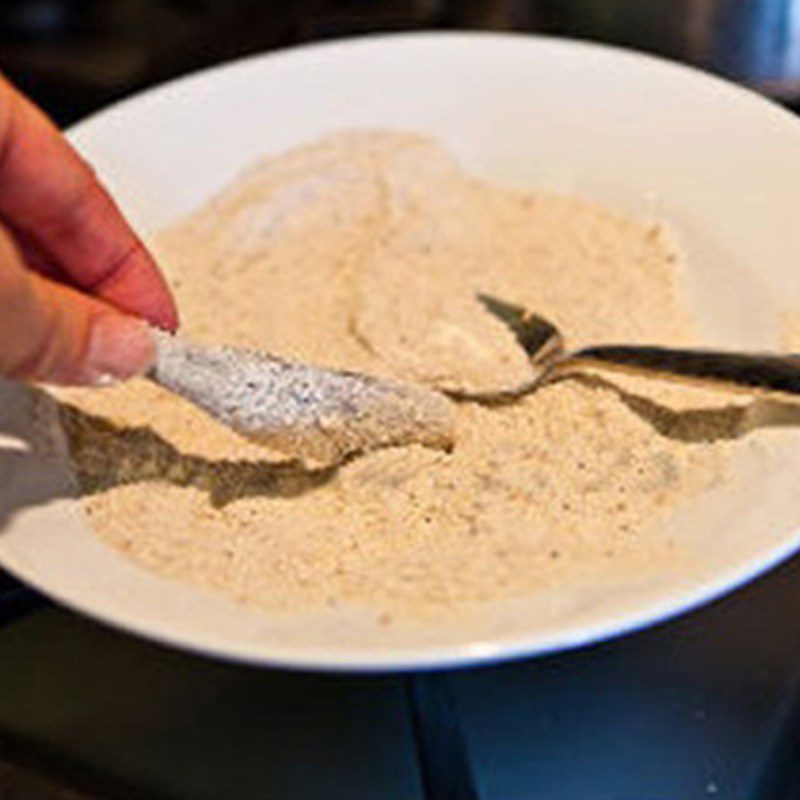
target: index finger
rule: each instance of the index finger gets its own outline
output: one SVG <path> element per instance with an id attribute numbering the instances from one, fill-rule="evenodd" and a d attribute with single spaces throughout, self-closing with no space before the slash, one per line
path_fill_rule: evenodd
<path id="1" fill-rule="evenodd" d="M 90 168 L 43 113 L 0 77 L 0 215 L 13 227 L 23 232 L 60 270 L 72 284 L 88 293 L 101 297 L 122 310 L 141 316 L 162 327 L 173 329 L 177 326 L 177 314 L 173 298 L 154 260 Z"/>

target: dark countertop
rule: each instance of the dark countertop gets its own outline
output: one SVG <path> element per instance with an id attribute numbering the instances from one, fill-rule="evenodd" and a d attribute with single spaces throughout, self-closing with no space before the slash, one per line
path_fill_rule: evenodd
<path id="1" fill-rule="evenodd" d="M 790 800 L 800 795 L 800 629 L 792 612 L 800 606 L 800 560 L 794 560 L 760 581 L 700 611 L 640 633 L 576 652 L 493 667 L 417 675 L 352 676 L 300 674 L 227 665 L 174 651 L 114 632 L 59 609 L 45 608 L 6 625 L 0 636 L 0 792 L 7 799 L 182 798 L 189 800 L 583 800 L 708 800 Z"/>

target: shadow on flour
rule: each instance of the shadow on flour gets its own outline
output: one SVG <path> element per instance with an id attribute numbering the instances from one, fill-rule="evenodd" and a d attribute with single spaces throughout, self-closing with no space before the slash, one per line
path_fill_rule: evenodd
<path id="1" fill-rule="evenodd" d="M 18 439 L 19 446 L 0 445 L 0 532 L 15 512 L 62 498 L 93 495 L 121 486 L 149 482 L 195 487 L 208 493 L 211 504 L 219 509 L 234 501 L 252 496 L 293 498 L 327 485 L 335 476 L 338 468 L 308 469 L 298 462 L 212 460 L 182 453 L 151 429 L 124 427 L 64 403 L 57 408 L 78 475 L 73 474 L 64 456 L 38 452 L 36 446 L 26 449 L 26 426 L 10 412 L 21 406 L 21 388 L 0 380 L 0 435 Z M 758 428 L 800 427 L 800 403 L 759 399 L 749 403 L 708 408 L 677 410 L 641 395 L 633 394 L 602 376 L 572 373 L 554 379 L 574 381 L 597 391 L 610 392 L 661 436 L 690 444 L 740 439 Z M 23 391 L 31 398 L 46 399 L 54 409 L 55 402 L 38 390 L 27 388 Z"/>
<path id="2" fill-rule="evenodd" d="M 59 412 L 68 443 L 82 496 L 98 494 L 120 486 L 149 482 L 167 483 L 182 487 L 192 486 L 208 493 L 212 506 L 221 508 L 233 501 L 254 496 L 292 498 L 326 485 L 335 475 L 338 468 L 309 469 L 298 462 L 289 462 L 214 460 L 182 453 L 150 428 L 119 426 L 105 418 L 84 412 L 68 404 L 61 404 Z"/>
<path id="3" fill-rule="evenodd" d="M 592 389 L 611 392 L 630 410 L 646 422 L 660 435 L 670 439 L 688 443 L 706 443 L 739 439 L 758 428 L 800 427 L 800 403 L 767 399 L 757 399 L 743 404 L 706 408 L 676 410 L 646 397 L 624 390 L 612 381 L 598 375 L 571 373 L 558 377 L 552 382 L 573 381 Z"/>

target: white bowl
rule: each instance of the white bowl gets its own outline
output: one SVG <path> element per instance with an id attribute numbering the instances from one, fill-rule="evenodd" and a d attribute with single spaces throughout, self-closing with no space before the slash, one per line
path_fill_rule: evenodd
<path id="1" fill-rule="evenodd" d="M 250 59 L 185 78 L 116 105 L 73 128 L 69 136 L 97 168 L 138 228 L 148 233 L 192 208 L 252 160 L 342 128 L 361 126 L 407 129 L 434 134 L 476 172 L 520 185 L 573 191 L 669 222 L 679 231 L 691 265 L 691 289 L 709 341 L 750 346 L 774 345 L 777 302 L 800 302 L 800 122 L 778 107 L 729 83 L 672 63 L 611 48 L 551 39 L 504 35 L 413 34 L 325 44 Z M 608 584 L 571 587 L 544 602 L 503 604 L 458 626 L 375 626 L 369 618 L 342 612 L 270 616 L 149 574 L 92 537 L 74 500 L 64 499 L 65 466 L 24 454 L 14 442 L 28 434 L 31 422 L 14 386 L 5 385 L 0 402 L 0 564 L 56 600 L 120 628 L 194 651 L 260 664 L 366 670 L 459 665 L 541 653 L 581 645 L 668 618 L 749 580 L 794 552 L 800 544 L 800 452 L 796 433 L 785 429 L 767 455 L 737 464 L 730 482 L 702 496 L 668 523 L 671 533 L 692 549 L 691 567 L 666 566 L 656 581 L 610 577 Z"/>

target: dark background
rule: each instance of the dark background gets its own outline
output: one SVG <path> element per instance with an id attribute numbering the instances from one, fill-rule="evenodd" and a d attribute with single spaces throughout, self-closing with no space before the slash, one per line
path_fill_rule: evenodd
<path id="1" fill-rule="evenodd" d="M 314 40 L 367 33 L 420 29 L 470 29 L 534 31 L 622 44 L 674 57 L 733 77 L 792 104 L 800 97 L 800 1 L 785 0 L 0 0 L 0 67 L 64 125 L 109 101 L 190 70 L 249 53 Z"/>

